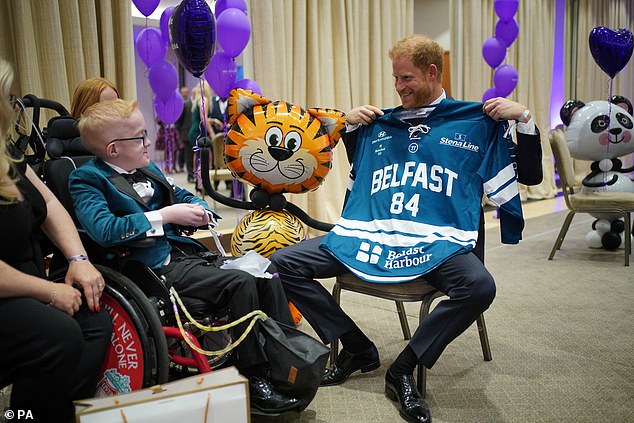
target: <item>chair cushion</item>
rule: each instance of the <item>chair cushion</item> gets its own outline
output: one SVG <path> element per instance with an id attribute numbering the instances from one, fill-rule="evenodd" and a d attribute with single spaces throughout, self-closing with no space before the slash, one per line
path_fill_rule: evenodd
<path id="1" fill-rule="evenodd" d="M 441 295 L 443 295 L 438 291 L 423 278 L 419 278 L 409 282 L 387 284 L 367 282 L 357 277 L 351 273 L 348 273 L 337 277 L 337 282 L 342 290 L 346 290 L 365 294 L 391 300 L 408 302 L 421 301 L 424 297 L 437 292 Z"/>

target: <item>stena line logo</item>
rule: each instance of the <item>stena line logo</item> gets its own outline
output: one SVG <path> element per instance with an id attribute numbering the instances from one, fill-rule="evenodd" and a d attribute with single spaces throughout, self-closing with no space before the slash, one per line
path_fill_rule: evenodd
<path id="1" fill-rule="evenodd" d="M 453 139 L 445 137 L 441 137 L 439 143 L 441 145 L 445 145 L 451 147 L 459 148 L 478 153 L 480 146 L 473 144 L 467 140 L 466 134 L 459 133 L 455 133 Z"/>

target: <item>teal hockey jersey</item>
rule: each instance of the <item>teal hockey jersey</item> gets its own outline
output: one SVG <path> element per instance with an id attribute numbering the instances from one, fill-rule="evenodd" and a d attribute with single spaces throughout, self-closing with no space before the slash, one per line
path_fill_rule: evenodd
<path id="1" fill-rule="evenodd" d="M 325 237 L 321 247 L 327 250 L 359 277 L 370 282 L 387 283 L 406 282 L 427 273 L 455 255 L 467 252 L 474 248 L 478 235 L 481 203 L 483 192 L 499 207 L 502 242 L 512 244 L 519 242 L 524 224 L 516 177 L 513 141 L 507 133 L 508 123 L 494 121 L 483 113 L 482 104 L 444 99 L 425 118 L 416 120 L 416 124 L 408 123 L 411 112 L 400 107 L 388 110 L 371 124 L 360 128 L 352 161 L 349 190 L 341 217 L 335 226 Z"/>

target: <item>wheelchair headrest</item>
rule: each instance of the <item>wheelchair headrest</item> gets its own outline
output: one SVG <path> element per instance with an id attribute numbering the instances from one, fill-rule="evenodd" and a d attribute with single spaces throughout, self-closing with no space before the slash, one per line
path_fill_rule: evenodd
<path id="1" fill-rule="evenodd" d="M 86 149 L 81 140 L 76 119 L 70 116 L 58 116 L 49 120 L 45 133 L 46 143 L 46 149 L 49 155 L 54 158 L 58 158 L 64 156 L 84 156 L 92 154 Z"/>

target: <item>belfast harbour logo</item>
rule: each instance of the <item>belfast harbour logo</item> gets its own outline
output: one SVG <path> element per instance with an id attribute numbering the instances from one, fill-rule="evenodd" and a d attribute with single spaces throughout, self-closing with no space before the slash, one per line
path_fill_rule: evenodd
<path id="1" fill-rule="evenodd" d="M 371 264 L 378 264 L 386 269 L 399 269 L 419 266 L 431 260 L 432 254 L 424 252 L 423 247 L 412 247 L 396 250 L 388 250 L 384 263 L 378 263 L 384 251 L 384 247 L 377 245 L 372 246 L 369 242 L 362 241 L 356 255 L 356 261 Z"/>

